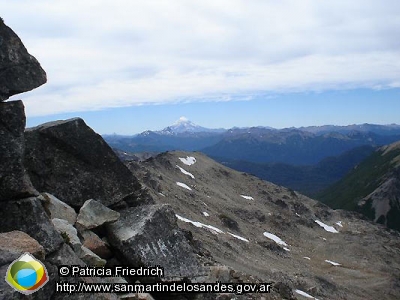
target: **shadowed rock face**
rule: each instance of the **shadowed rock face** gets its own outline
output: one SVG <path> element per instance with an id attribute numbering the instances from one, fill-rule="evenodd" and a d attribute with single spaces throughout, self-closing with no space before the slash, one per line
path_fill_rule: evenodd
<path id="1" fill-rule="evenodd" d="M 33 187 L 24 167 L 23 163 L 25 143 L 24 137 L 25 119 L 24 107 L 22 101 L 12 101 L 10 102 L 0 102 L 0 187 L 0 201 L 5 201 L 24 198 L 32 196 L 39 195 Z"/>
<path id="2" fill-rule="evenodd" d="M 120 251 L 124 259 L 130 264 L 134 266 L 142 265 L 149 266 L 161 265 L 164 269 L 166 279 L 181 279 L 185 277 L 194 278 L 204 275 L 204 271 L 197 260 L 192 249 L 182 231 L 179 230 L 176 223 L 176 218 L 172 209 L 169 205 L 146 205 L 135 208 L 130 208 L 121 212 L 121 216 L 119 220 L 113 223 L 106 225 L 109 239 L 111 245 Z"/>
<path id="3" fill-rule="evenodd" d="M 33 238 L 40 242 L 40 243 L 48 254 L 58 249 L 62 242 L 62 238 L 54 228 L 43 207 L 40 200 L 36 198 L 30 198 L 21 200 L 4 202 L 1 207 L 0 212 L 0 232 L 7 232 L 17 230 L 27 233 Z"/>
<path id="4" fill-rule="evenodd" d="M 48 123 L 26 130 L 25 135 L 26 140 L 25 165 L 33 184 L 37 190 L 50 193 L 72 206 L 81 207 L 87 199 L 95 199 L 107 206 L 117 203 L 126 198 L 137 198 L 141 191 L 141 185 L 133 175 L 98 134 L 88 127 L 82 119 L 77 118 L 64 121 L 59 121 Z"/>
<path id="5" fill-rule="evenodd" d="M 0 101 L 3 101 L 9 98 L 10 96 L 31 90 L 47 82 L 46 72 L 41 67 L 38 61 L 31 55 L 27 51 L 19 37 L 7 26 L 0 19 Z"/>

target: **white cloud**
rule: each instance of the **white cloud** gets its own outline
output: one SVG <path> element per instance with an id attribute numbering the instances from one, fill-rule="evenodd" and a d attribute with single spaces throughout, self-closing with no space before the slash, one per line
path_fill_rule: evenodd
<path id="1" fill-rule="evenodd" d="M 17 98 L 24 98 L 28 115 L 35 116 L 65 112 L 91 110 L 142 104 L 187 101 L 224 101 L 243 98 L 248 99 L 260 93 L 355 88 L 359 87 L 376 88 L 399 87 L 400 69 L 400 1 L 328 1 L 306 0 L 302 1 L 234 0 L 173 1 L 93 0 L 80 1 L 18 0 L 0 4 L 0 10 L 6 23 L 18 33 L 31 53 L 38 58 L 48 74 L 48 84 Z"/>

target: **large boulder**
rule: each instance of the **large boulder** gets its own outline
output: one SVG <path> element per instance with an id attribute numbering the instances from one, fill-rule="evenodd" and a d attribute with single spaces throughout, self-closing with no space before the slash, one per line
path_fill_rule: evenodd
<path id="1" fill-rule="evenodd" d="M 31 55 L 27 51 L 22 42 L 16 34 L 9 27 L 5 25 L 2 19 L 0 19 L 0 101 L 3 101 L 9 98 L 10 96 L 31 90 L 47 82 L 47 80 L 45 71 L 41 67 L 38 61 Z"/>
<path id="2" fill-rule="evenodd" d="M 121 212 L 121 215 L 118 221 L 106 225 L 110 244 L 120 252 L 126 262 L 133 266 L 160 266 L 164 268 L 165 279 L 182 279 L 186 277 L 193 279 L 204 275 L 204 270 L 197 260 L 193 250 L 182 231 L 177 227 L 176 218 L 171 206 L 165 205 L 146 205 L 127 209 Z"/>
<path id="3" fill-rule="evenodd" d="M 14 101 L 10 102 L 0 102 L 0 182 L 0 201 L 9 201 L 9 200 L 25 198 L 32 196 L 38 195 L 37 191 L 34 188 L 26 172 L 23 164 L 25 144 L 24 135 L 25 124 L 26 120 L 22 101 Z"/>
<path id="4" fill-rule="evenodd" d="M 107 206 L 115 204 L 127 198 L 137 197 L 141 190 L 141 186 L 138 181 L 101 137 L 88 127 L 82 119 L 77 118 L 47 123 L 34 128 L 27 129 L 25 134 L 26 140 L 25 164 L 34 186 L 41 192 L 49 192 L 66 203 L 76 208 L 82 206 L 85 200 L 93 198 L 98 200 Z"/>

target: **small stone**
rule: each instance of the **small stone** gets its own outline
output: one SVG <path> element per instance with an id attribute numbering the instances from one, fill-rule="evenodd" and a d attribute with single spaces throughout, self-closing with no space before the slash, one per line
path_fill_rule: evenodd
<path id="1" fill-rule="evenodd" d="M 78 236 L 77 230 L 66 220 L 60 219 L 54 218 L 56 219 L 52 219 L 52 222 L 57 231 L 60 233 L 66 243 L 71 245 L 75 252 L 79 252 L 82 245 Z"/>
<path id="2" fill-rule="evenodd" d="M 101 239 L 100 238 L 100 237 L 93 232 L 89 230 L 86 230 L 81 233 L 84 241 L 83 240 L 83 245 L 92 251 L 97 255 L 104 259 L 108 259 L 109 258 L 113 255 L 106 243 L 106 242 Z"/>
<path id="3" fill-rule="evenodd" d="M 80 259 L 90 266 L 101 267 L 105 266 L 106 262 L 107 261 L 101 258 L 90 250 L 84 246 L 81 246 L 80 251 L 78 251 L 78 256 L 79 254 Z"/>
<path id="4" fill-rule="evenodd" d="M 42 193 L 40 197 L 38 198 L 43 201 L 45 209 L 51 219 L 56 219 L 54 218 L 66 220 L 72 225 L 76 224 L 75 223 L 77 218 L 77 214 L 74 209 L 54 196 L 48 193 Z"/>
<path id="5" fill-rule="evenodd" d="M 121 214 L 117 212 L 108 208 L 101 203 L 95 200 L 91 199 L 86 201 L 80 210 L 77 219 L 77 223 L 84 228 L 89 229 L 95 228 L 100 226 L 106 223 L 109 223 L 117 221 Z"/>

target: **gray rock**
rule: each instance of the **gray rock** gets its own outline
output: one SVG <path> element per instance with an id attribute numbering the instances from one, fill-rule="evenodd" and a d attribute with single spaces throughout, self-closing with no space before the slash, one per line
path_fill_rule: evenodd
<path id="1" fill-rule="evenodd" d="M 29 198 L 20 200 L 4 202 L 0 210 L 0 232 L 7 232 L 16 230 L 23 231 L 39 242 L 44 248 L 47 254 L 53 252 L 59 248 L 63 241 L 59 233 L 55 229 L 47 215 L 39 199 L 35 198 Z"/>
<path id="2" fill-rule="evenodd" d="M 25 144 L 24 135 L 25 124 L 26 120 L 22 101 L 14 101 L 10 102 L 0 102 L 0 151 L 1 155 L 0 160 L 0 202 L 9 200 L 25 198 L 38 195 L 31 182 L 23 165 Z"/>
<path id="3" fill-rule="evenodd" d="M 141 185 L 101 137 L 88 127 L 82 119 L 77 118 L 68 120 L 47 123 L 37 127 L 25 130 L 26 146 L 25 164 L 34 186 L 41 192 L 49 192 L 66 203 L 76 208 L 82 206 L 85 200 L 93 198 L 98 200 L 107 206 L 118 203 L 126 198 L 138 198 L 137 194 L 141 192 Z"/>
<path id="4" fill-rule="evenodd" d="M 81 259 L 88 265 L 98 267 L 104 267 L 107 261 L 101 258 L 89 249 L 84 246 L 81 246 L 81 248 L 78 254 L 80 258 Z"/>
<path id="5" fill-rule="evenodd" d="M 106 223 L 115 222 L 120 217 L 120 213 L 117 212 L 108 208 L 101 203 L 93 199 L 91 199 L 86 201 L 80 210 L 77 219 L 76 223 L 84 228 L 89 229 L 95 228 L 100 226 Z"/>
<path id="6" fill-rule="evenodd" d="M 42 193 L 38 198 L 42 200 L 45 209 L 51 219 L 56 219 L 54 218 L 66 220 L 72 225 L 76 224 L 75 223 L 77 218 L 77 214 L 74 209 L 54 196 L 48 193 Z"/>
<path id="7" fill-rule="evenodd" d="M 31 90 L 47 82 L 47 80 L 45 71 L 41 67 L 38 61 L 31 55 L 27 51 L 19 37 L 7 26 L 0 19 L 0 97 L 0 101 L 4 101 L 13 95 Z"/>
<path id="8" fill-rule="evenodd" d="M 78 234 L 76 228 L 71 225 L 67 220 L 59 219 L 56 218 L 51 220 L 56 230 L 64 237 L 64 241 L 72 246 L 73 250 L 77 253 L 79 252 L 82 246 L 82 244 L 78 236 Z"/>
<path id="9" fill-rule="evenodd" d="M 177 227 L 175 214 L 169 205 L 148 205 L 135 208 L 130 208 L 121 212 L 121 217 L 117 222 L 106 225 L 110 244 L 121 252 L 126 262 L 133 266 L 145 265 L 148 266 L 154 266 L 159 265 L 164 268 L 165 274 L 165 279 L 182 279 L 183 277 L 194 278 L 204 275 L 204 270 L 200 265 L 196 258 L 192 248 L 189 244 L 184 235 Z"/>

